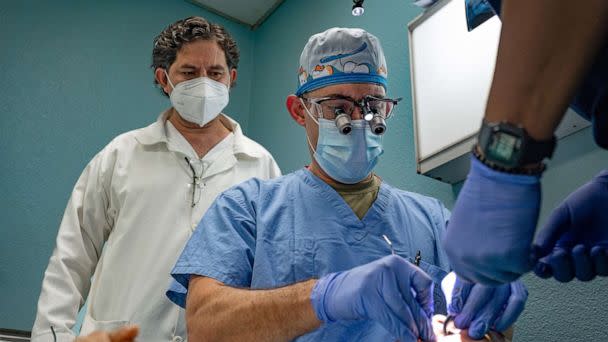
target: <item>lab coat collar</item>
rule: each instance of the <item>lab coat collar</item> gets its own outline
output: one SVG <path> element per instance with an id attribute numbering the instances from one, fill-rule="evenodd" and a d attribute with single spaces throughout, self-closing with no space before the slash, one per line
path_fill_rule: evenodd
<path id="1" fill-rule="evenodd" d="M 234 136 L 234 140 L 233 151 L 235 155 L 244 155 L 253 158 L 258 158 L 262 157 L 261 149 L 258 144 L 254 142 L 243 134 L 242 130 L 240 126 L 235 120 L 224 114 L 220 114 L 220 120 L 226 128 L 233 132 Z"/>
<path id="2" fill-rule="evenodd" d="M 146 145 L 153 145 L 159 143 L 168 143 L 167 134 L 164 127 L 164 123 L 168 117 L 171 109 L 167 109 L 159 115 L 156 121 L 148 126 L 140 129 L 136 131 L 135 137 L 137 141 L 141 144 Z"/>
<path id="3" fill-rule="evenodd" d="M 253 158 L 258 158 L 262 156 L 259 148 L 257 148 L 256 144 L 244 135 L 240 126 L 237 122 L 225 114 L 220 114 L 220 120 L 222 124 L 234 134 L 234 140 L 233 151 L 234 155 L 244 155 Z M 144 128 L 139 129 L 135 135 L 138 142 L 144 145 L 153 145 L 159 143 L 168 143 L 167 133 L 166 133 L 164 124 L 168 117 L 171 110 L 170 108 L 161 113 L 155 122 Z"/>

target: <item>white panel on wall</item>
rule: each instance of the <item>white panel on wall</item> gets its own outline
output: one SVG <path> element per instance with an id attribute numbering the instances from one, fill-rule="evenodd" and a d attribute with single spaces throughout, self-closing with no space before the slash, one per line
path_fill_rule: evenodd
<path id="1" fill-rule="evenodd" d="M 495 16 L 471 32 L 467 32 L 464 1 L 447 1 L 444 7 L 419 25 L 412 33 L 411 42 L 414 72 L 413 85 L 416 95 L 417 126 L 419 135 L 418 146 L 420 158 L 425 158 L 475 133 L 483 116 L 493 73 L 501 25 L 500 20 Z"/>
<path id="2" fill-rule="evenodd" d="M 468 156 L 483 117 L 493 75 L 501 27 L 501 22 L 496 15 L 470 32 L 467 29 L 464 0 L 440 0 L 424 13 L 409 23 L 410 70 L 411 74 L 417 167 L 418 172 L 449 183 L 456 183 L 464 179 L 468 170 Z M 563 137 L 590 125 L 570 109 L 555 135 Z"/>

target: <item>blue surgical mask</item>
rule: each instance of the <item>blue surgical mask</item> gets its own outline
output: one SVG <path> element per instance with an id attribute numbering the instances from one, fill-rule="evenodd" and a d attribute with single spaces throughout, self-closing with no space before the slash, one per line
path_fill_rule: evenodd
<path id="1" fill-rule="evenodd" d="M 365 179 L 371 172 L 377 163 L 379 156 L 383 153 L 382 142 L 382 135 L 377 135 L 371 132 L 369 126 L 365 120 L 351 120 L 352 130 L 350 134 L 346 135 L 340 133 L 337 128 L 333 120 L 314 117 L 306 110 L 312 119 L 318 123 L 319 129 L 316 151 L 313 147 L 315 159 L 321 168 L 333 179 L 341 183 L 350 184 L 355 184 Z"/>

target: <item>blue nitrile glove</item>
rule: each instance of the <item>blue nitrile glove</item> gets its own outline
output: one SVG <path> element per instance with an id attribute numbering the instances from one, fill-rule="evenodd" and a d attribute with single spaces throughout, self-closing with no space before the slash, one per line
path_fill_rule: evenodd
<path id="1" fill-rule="evenodd" d="M 452 271 L 442 282 L 442 289 L 448 303 L 448 314 L 454 317 L 454 325 L 460 329 L 468 329 L 468 336 L 476 340 L 481 339 L 490 330 L 501 332 L 507 330 L 517 319 L 523 311 L 529 293 L 521 280 L 495 287 L 466 282 L 458 277 Z"/>
<path id="2" fill-rule="evenodd" d="M 535 273 L 539 276 L 545 278 L 553 277 L 557 280 L 563 282 L 571 281 L 575 277 L 582 281 L 588 281 L 598 276 L 608 276 L 608 169 L 601 172 L 589 182 L 572 193 L 552 212 L 545 227 L 539 231 L 534 243 L 534 251 L 537 257 L 542 257 L 535 266 Z"/>
<path id="3" fill-rule="evenodd" d="M 468 281 L 493 286 L 513 281 L 523 274 L 532 269 L 531 246 L 538 218 L 541 194 L 539 176 L 522 175 L 503 173 L 489 168 L 472 156 L 471 168 L 466 181 L 459 194 L 443 241 L 444 246 L 454 270 L 459 276 Z"/>
<path id="4" fill-rule="evenodd" d="M 320 320 L 328 323 L 344 320 L 358 320 L 367 319 L 376 321 L 401 341 L 415 341 L 420 338 L 424 341 L 435 341 L 431 320 L 433 313 L 433 283 L 430 277 L 423 271 L 400 256 L 390 255 L 364 265 L 346 271 L 329 274 L 319 279 L 314 286 L 311 295 L 311 300 L 315 313 Z"/>

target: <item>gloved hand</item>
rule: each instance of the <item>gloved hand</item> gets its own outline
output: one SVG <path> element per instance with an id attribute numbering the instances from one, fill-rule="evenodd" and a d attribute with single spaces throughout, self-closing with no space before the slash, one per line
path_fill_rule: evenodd
<path id="1" fill-rule="evenodd" d="M 500 332 L 507 330 L 517 319 L 523 311 L 529 293 L 521 280 L 495 287 L 465 282 L 452 271 L 442 282 L 442 289 L 448 304 L 448 314 L 454 317 L 454 325 L 460 329 L 468 329 L 468 334 L 472 339 L 479 340 L 491 329 Z"/>
<path id="2" fill-rule="evenodd" d="M 603 171 L 590 181 L 572 193 L 552 212 L 545 227 L 539 231 L 534 243 L 534 253 L 538 258 L 542 257 L 535 266 L 535 273 L 539 276 L 545 278 L 553 277 L 557 280 L 563 282 L 571 281 L 575 277 L 582 281 L 588 281 L 598 276 L 608 276 L 608 169 Z"/>
<path id="3" fill-rule="evenodd" d="M 367 264 L 346 271 L 329 274 L 319 279 L 314 286 L 311 296 L 311 300 L 315 313 L 320 320 L 329 323 L 342 320 L 357 320 L 366 319 L 373 320 L 379 323 L 401 341 L 416 341 L 420 338 L 424 341 L 436 341 L 433 331 L 431 319 L 433 312 L 433 284 L 431 278 L 419 268 L 399 256 L 391 255 Z"/>
<path id="4" fill-rule="evenodd" d="M 500 172 L 491 169 L 472 156 L 471 168 L 466 181 L 457 199 L 446 233 L 443 244 L 455 272 L 465 280 L 491 286 L 495 286 L 513 281 L 523 274 L 532 269 L 531 246 L 538 218 L 540 203 L 540 176 L 519 175 Z"/>

